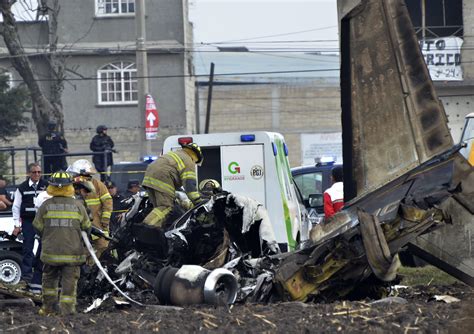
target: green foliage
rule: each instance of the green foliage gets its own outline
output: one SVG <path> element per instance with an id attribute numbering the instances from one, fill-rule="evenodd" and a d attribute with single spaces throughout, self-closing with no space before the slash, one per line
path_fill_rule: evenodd
<path id="1" fill-rule="evenodd" d="M 29 112 L 31 103 L 28 91 L 22 86 L 10 88 L 9 83 L 9 79 L 7 75 L 1 73 L 0 78 L 0 140 L 3 141 L 8 142 L 10 138 L 19 135 L 24 130 L 27 119 L 24 115 L 25 112 Z"/>
<path id="2" fill-rule="evenodd" d="M 11 171 L 8 164 L 10 156 L 8 153 L 0 152 L 0 175 L 3 175 L 10 174 Z"/>

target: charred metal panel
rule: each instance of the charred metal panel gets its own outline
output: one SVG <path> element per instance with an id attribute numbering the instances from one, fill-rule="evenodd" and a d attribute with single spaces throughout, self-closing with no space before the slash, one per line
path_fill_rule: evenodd
<path id="1" fill-rule="evenodd" d="M 424 61 L 405 5 L 402 0 L 339 0 L 338 4 L 340 19 L 341 45 L 341 91 L 346 200 L 363 195 L 386 184 L 433 157 L 451 148 L 453 144 L 449 131 L 444 110 L 436 94 Z"/>

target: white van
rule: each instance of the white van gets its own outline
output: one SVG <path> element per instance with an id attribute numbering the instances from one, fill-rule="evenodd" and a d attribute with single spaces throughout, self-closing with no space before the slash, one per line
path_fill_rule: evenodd
<path id="1" fill-rule="evenodd" d="M 198 182 L 209 178 L 218 180 L 226 191 L 247 196 L 256 200 L 264 205 L 268 211 L 273 226 L 276 239 L 283 251 L 295 249 L 297 242 L 308 240 L 309 226 L 307 217 L 302 211 L 295 186 L 290 171 L 288 157 L 288 149 L 283 137 L 280 133 L 266 132 L 253 132 L 249 133 L 220 133 L 170 136 L 164 141 L 163 153 L 181 148 L 181 144 L 193 142 L 199 145 L 203 151 L 204 159 L 202 166 L 198 167 L 197 172 Z"/>

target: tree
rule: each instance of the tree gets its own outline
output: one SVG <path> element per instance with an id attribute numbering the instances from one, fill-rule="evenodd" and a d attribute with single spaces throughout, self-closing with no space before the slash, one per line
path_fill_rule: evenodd
<path id="1" fill-rule="evenodd" d="M 24 115 L 25 113 L 30 111 L 31 105 L 28 92 L 23 85 L 11 88 L 9 84 L 9 76 L 2 74 L 0 77 L 0 141 L 8 142 L 10 137 L 16 136 L 24 130 L 27 119 Z M 8 171 L 8 165 L 9 155 L 0 152 L 0 174 L 6 174 Z"/>
<path id="2" fill-rule="evenodd" d="M 0 140 L 8 142 L 10 137 L 14 137 L 24 130 L 27 119 L 24 115 L 25 113 L 30 111 L 30 100 L 28 94 L 28 92 L 23 85 L 17 86 L 19 87 L 10 88 L 8 75 L 0 75 Z"/>
<path id="3" fill-rule="evenodd" d="M 44 58 L 47 62 L 53 75 L 50 94 L 46 94 L 38 82 L 32 67 L 29 57 L 25 53 L 18 34 L 15 18 L 12 12 L 12 7 L 18 0 L 0 0 L 0 11 L 3 18 L 2 28 L 0 32 L 11 57 L 11 61 L 13 66 L 22 78 L 29 91 L 32 104 L 32 117 L 37 129 L 38 136 L 40 137 L 47 132 L 47 125 L 50 120 L 54 119 L 58 124 L 60 129 L 63 130 L 63 109 L 61 99 L 61 94 L 63 90 L 64 75 L 64 60 L 57 52 L 57 19 L 60 11 L 59 0 L 40 0 L 38 10 L 43 15 L 47 14 L 49 29 L 49 52 Z"/>

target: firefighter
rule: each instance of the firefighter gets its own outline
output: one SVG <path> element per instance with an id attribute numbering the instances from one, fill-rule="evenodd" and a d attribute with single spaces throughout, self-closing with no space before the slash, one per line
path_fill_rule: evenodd
<path id="1" fill-rule="evenodd" d="M 63 135 L 55 130 L 57 124 L 51 120 L 47 125 L 48 131 L 45 135 L 41 136 L 37 144 L 42 148 L 43 155 L 48 154 L 60 154 L 68 152 L 68 147 L 67 142 Z M 53 156 L 51 157 L 44 157 L 44 166 L 43 164 L 44 173 L 49 176 L 52 173 L 59 170 L 65 170 L 67 167 L 66 156 Z"/>
<path id="2" fill-rule="evenodd" d="M 213 179 L 206 179 L 202 181 L 199 184 L 198 188 L 202 198 L 206 199 L 210 199 L 212 196 L 221 192 L 222 192 L 222 189 L 218 181 Z"/>
<path id="3" fill-rule="evenodd" d="M 73 183 L 76 190 L 76 194 L 82 198 L 87 209 L 90 210 L 92 225 L 102 230 L 107 235 L 109 235 L 109 226 L 113 205 L 113 200 L 105 184 L 99 180 L 91 176 L 97 172 L 87 159 L 81 159 L 74 162 L 66 171 L 73 174 Z M 100 238 L 93 236 L 91 241 L 98 258 L 108 246 L 108 241 L 103 238 Z M 89 260 L 88 264 L 92 264 Z"/>
<path id="4" fill-rule="evenodd" d="M 109 166 L 113 165 L 113 159 L 112 152 L 117 152 L 113 149 L 114 147 L 114 143 L 110 136 L 107 135 L 107 127 L 104 125 L 99 125 L 96 129 L 96 134 L 93 138 L 90 144 L 90 150 L 94 152 L 104 152 L 108 150 L 106 162 L 105 159 L 104 154 L 98 154 L 93 156 L 93 162 L 96 169 L 100 174 L 101 181 L 105 181 L 107 178 L 106 172 L 108 167 Z"/>
<path id="5" fill-rule="evenodd" d="M 146 217 L 144 221 L 145 224 L 157 228 L 162 227 L 167 218 L 173 210 L 177 190 L 183 187 L 188 197 L 194 205 L 202 200 L 197 190 L 195 169 L 197 164 L 200 165 L 204 159 L 200 147 L 194 143 L 190 143 L 182 146 L 182 149 L 174 152 L 169 152 L 163 155 L 147 167 L 142 185 L 147 191 L 151 202 L 154 208 Z"/>
<path id="6" fill-rule="evenodd" d="M 343 166 L 335 166 L 331 171 L 331 176 L 332 186 L 324 192 L 323 196 L 324 204 L 324 213 L 326 219 L 332 216 L 337 212 L 341 210 L 344 205 L 343 178 Z"/>
<path id="7" fill-rule="evenodd" d="M 46 192 L 53 197 L 48 199 L 41 205 L 33 222 L 33 226 L 42 239 L 41 259 L 43 263 L 42 300 L 43 304 L 39 312 L 42 316 L 60 312 L 62 315 L 75 314 L 77 284 L 80 274 L 80 266 L 86 261 L 85 249 L 80 232 L 90 230 L 91 224 L 84 206 L 78 201 L 74 199 L 74 190 L 71 177 L 68 173 L 60 171 L 52 174 Z M 58 305 L 59 285 L 61 290 Z"/>

